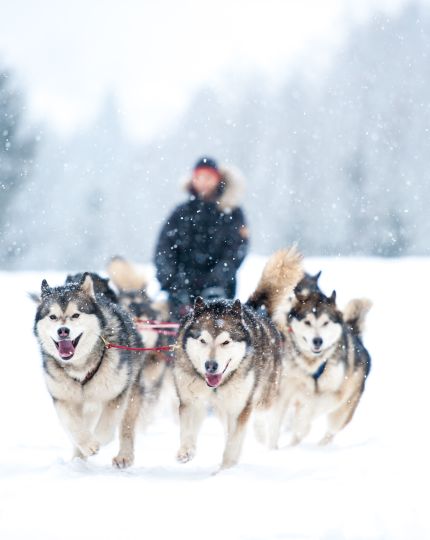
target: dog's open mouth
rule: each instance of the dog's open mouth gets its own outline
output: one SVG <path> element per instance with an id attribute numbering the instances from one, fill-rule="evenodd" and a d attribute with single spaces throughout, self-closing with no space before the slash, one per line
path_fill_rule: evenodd
<path id="1" fill-rule="evenodd" d="M 217 387 L 220 383 L 222 379 L 223 373 L 215 374 L 210 374 L 206 373 L 205 375 L 205 379 L 208 386 L 213 387 Z"/>
<path id="2" fill-rule="evenodd" d="M 230 363 L 231 359 L 227 362 L 227 363 L 223 371 L 220 373 L 215 374 L 205 373 L 205 378 L 207 385 L 214 388 L 218 386 L 221 382 L 222 378 Z"/>
<path id="3" fill-rule="evenodd" d="M 312 353 L 316 355 L 318 355 L 322 353 L 322 349 L 320 348 L 318 349 L 312 349 Z"/>
<path id="4" fill-rule="evenodd" d="M 65 360 L 69 360 L 73 357 L 76 348 L 82 335 L 82 332 L 77 338 L 73 340 L 69 339 L 63 339 L 58 342 L 54 340 L 54 342 L 58 350 L 60 357 Z"/>

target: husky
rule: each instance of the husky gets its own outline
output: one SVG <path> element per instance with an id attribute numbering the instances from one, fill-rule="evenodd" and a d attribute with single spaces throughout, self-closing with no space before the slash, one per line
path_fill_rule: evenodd
<path id="1" fill-rule="evenodd" d="M 372 304 L 369 299 L 357 299 L 350 301 L 343 313 L 337 308 L 335 290 L 329 298 L 319 291 L 307 291 L 297 294 L 292 310 L 285 316 L 284 332 L 286 341 L 283 374 L 281 382 L 281 398 L 277 401 L 269 442 L 272 449 L 277 447 L 280 430 L 287 410 L 292 408 L 292 445 L 299 444 L 309 433 L 313 420 L 320 415 L 327 415 L 327 430 L 320 444 L 327 444 L 349 423 L 353 416 L 364 390 L 371 363 L 369 354 L 362 342 L 362 336 L 365 317 Z"/>
<path id="2" fill-rule="evenodd" d="M 135 322 L 146 348 L 164 347 L 172 344 L 174 340 L 170 335 L 172 331 L 158 331 L 148 327 L 138 321 L 146 321 L 167 322 L 169 315 L 168 303 L 162 301 L 154 302 L 149 296 L 147 291 L 148 283 L 147 277 L 136 269 L 135 265 L 120 256 L 114 256 L 107 265 L 107 273 L 118 291 L 118 300 L 122 307 L 127 310 Z M 145 363 L 142 374 L 145 386 L 145 394 L 140 419 L 141 427 L 145 427 L 151 422 L 160 401 L 161 394 L 167 394 L 173 401 L 173 409 L 177 408 L 172 381 L 171 367 L 173 358 L 170 352 L 148 351 L 145 358 Z"/>
<path id="3" fill-rule="evenodd" d="M 84 273 L 79 281 L 71 280 L 68 284 L 51 288 L 46 280 L 42 281 L 40 301 L 35 318 L 34 332 L 41 349 L 46 384 L 63 427 L 70 437 L 74 447 L 74 456 L 84 459 L 97 453 L 100 446 L 110 442 L 119 428 L 120 447 L 117 456 L 113 458 L 113 465 L 120 468 L 132 465 L 134 457 L 134 436 L 136 420 L 142 403 L 141 373 L 144 365 L 143 353 L 106 347 L 106 342 L 133 347 L 142 347 L 142 341 L 127 313 L 104 296 L 95 292 L 94 281 L 90 274 Z"/>
<path id="4" fill-rule="evenodd" d="M 147 277 L 136 269 L 134 265 L 125 259 L 119 256 L 115 256 L 109 262 L 107 266 L 107 272 L 111 280 L 118 290 L 118 300 L 123 307 L 128 310 L 131 316 L 135 318 L 151 320 L 164 320 L 168 313 L 168 309 L 167 302 L 163 304 L 162 302 L 156 303 L 152 301 L 147 292 L 148 282 Z"/>
<path id="5" fill-rule="evenodd" d="M 222 459 L 221 470 L 234 466 L 239 460 L 248 421 L 252 412 L 268 410 L 277 401 L 282 371 L 282 336 L 272 321 L 257 311 L 264 304 L 270 306 L 276 303 L 278 297 L 288 295 L 303 275 L 301 267 L 301 257 L 295 248 L 277 253 L 269 259 L 256 290 L 245 305 L 239 301 L 217 300 L 206 302 L 200 297 L 196 298 L 193 309 L 181 322 L 174 365 L 174 379 L 179 399 L 180 433 L 180 445 L 177 455 L 178 462 L 186 463 L 194 457 L 199 429 L 206 415 L 208 404 L 219 415 L 224 424 L 226 432 L 226 442 Z"/>

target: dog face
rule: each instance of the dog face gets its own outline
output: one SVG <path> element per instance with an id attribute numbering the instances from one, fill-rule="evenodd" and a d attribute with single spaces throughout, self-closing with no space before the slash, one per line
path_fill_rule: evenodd
<path id="1" fill-rule="evenodd" d="M 195 302 L 193 311 L 189 316 L 189 320 L 184 337 L 184 348 L 195 369 L 204 377 L 208 386 L 216 388 L 230 375 L 236 370 L 246 355 L 247 349 L 247 335 L 242 320 L 242 307 L 240 301 L 230 302 L 218 300 L 205 304 L 202 298 L 198 297 Z"/>
<path id="2" fill-rule="evenodd" d="M 155 320 L 159 317 L 157 313 L 151 306 L 152 302 L 144 290 L 121 290 L 119 294 L 119 303 L 132 315 L 130 316 L 148 320 Z"/>
<path id="3" fill-rule="evenodd" d="M 310 293 L 305 295 L 296 294 L 296 303 L 288 316 L 293 338 L 300 351 L 307 355 L 318 356 L 322 354 L 339 340 L 342 334 L 342 314 L 336 307 L 335 300 L 336 296 L 334 290 L 330 298 L 319 292 Z"/>
<path id="4" fill-rule="evenodd" d="M 321 270 L 317 274 L 313 275 L 306 273 L 296 286 L 294 290 L 295 294 L 299 294 L 303 296 L 306 296 L 312 293 L 317 293 L 321 292 L 318 283 L 321 274 Z"/>
<path id="5" fill-rule="evenodd" d="M 85 356 L 89 353 L 100 338 L 101 332 L 101 321 L 102 315 L 96 303 L 92 279 L 89 274 L 84 274 L 80 283 L 73 283 L 51 289 L 45 279 L 42 283 L 40 303 L 36 314 L 35 327 L 35 334 L 39 339 L 43 350 L 61 364 L 71 364 L 76 366 L 85 361 Z"/>

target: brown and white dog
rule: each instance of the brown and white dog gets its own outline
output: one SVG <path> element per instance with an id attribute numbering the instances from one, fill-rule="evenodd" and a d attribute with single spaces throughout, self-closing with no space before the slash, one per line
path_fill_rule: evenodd
<path id="1" fill-rule="evenodd" d="M 248 421 L 253 411 L 266 411 L 274 406 L 279 397 L 279 387 L 282 374 L 282 336 L 270 319 L 257 311 L 263 305 L 270 306 L 277 303 L 280 297 L 290 294 L 297 282 L 302 278 L 301 258 L 295 248 L 277 253 L 269 259 L 257 289 L 245 305 L 238 301 L 217 300 L 206 303 L 200 297 L 196 299 L 193 310 L 182 322 L 178 337 L 176 358 L 174 364 L 174 378 L 180 404 L 180 445 L 177 458 L 180 462 L 187 462 L 195 456 L 198 433 L 210 405 L 225 424 L 226 439 L 221 468 L 231 467 L 238 462 Z"/>
<path id="2" fill-rule="evenodd" d="M 269 442 L 272 448 L 277 448 L 279 435 L 287 410 L 292 411 L 291 425 L 293 445 L 301 442 L 308 434 L 314 419 L 322 415 L 327 415 L 327 431 L 320 444 L 329 443 L 337 433 L 345 427 L 352 418 L 364 390 L 366 379 L 370 370 L 370 357 L 362 341 L 364 319 L 372 304 L 368 299 L 356 299 L 349 302 L 343 313 L 336 307 L 336 295 L 334 291 L 329 298 L 320 291 L 305 291 L 305 293 L 297 293 L 292 309 L 285 316 L 282 324 L 277 313 L 277 325 L 285 335 L 284 371 L 281 380 L 281 398 L 277 403 L 274 413 Z"/>

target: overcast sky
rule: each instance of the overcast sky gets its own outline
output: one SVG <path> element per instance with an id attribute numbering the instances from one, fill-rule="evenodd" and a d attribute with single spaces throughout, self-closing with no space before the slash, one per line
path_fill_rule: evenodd
<path id="1" fill-rule="evenodd" d="M 182 112 L 195 91 L 204 84 L 225 86 L 231 76 L 238 77 L 258 69 L 269 84 L 285 77 L 289 67 L 308 51 L 313 51 L 313 61 L 324 63 L 332 50 L 342 42 L 352 21 L 363 21 L 380 8 L 388 12 L 396 11 L 406 0 L 141 0 L 0 0 L 0 62 L 15 70 L 20 83 L 26 92 L 30 118 L 46 121 L 60 132 L 69 133 L 90 121 L 97 113 L 107 92 L 111 90 L 117 95 L 125 127 L 131 135 L 145 140 L 164 128 Z"/>

